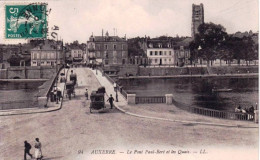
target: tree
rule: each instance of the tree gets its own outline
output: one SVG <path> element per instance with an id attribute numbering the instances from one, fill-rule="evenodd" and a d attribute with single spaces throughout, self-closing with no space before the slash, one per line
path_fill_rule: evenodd
<path id="1" fill-rule="evenodd" d="M 228 36 L 226 32 L 226 30 L 222 25 L 218 25 L 213 23 L 203 23 L 205 24 L 201 24 L 198 28 L 199 33 L 195 35 L 195 39 L 191 42 L 190 46 L 193 54 L 197 52 L 197 56 L 200 58 L 208 60 L 207 61 L 208 66 L 209 64 L 209 62 L 215 59 L 220 57 L 220 55 L 218 54 L 221 49 L 223 42 Z M 197 50 L 199 47 L 199 45 L 201 49 L 199 50 Z"/>
<path id="2" fill-rule="evenodd" d="M 20 66 L 20 61 L 24 59 L 23 58 L 21 55 L 17 54 L 12 54 L 7 60 L 8 63 L 9 61 L 11 67 L 12 66 Z"/>

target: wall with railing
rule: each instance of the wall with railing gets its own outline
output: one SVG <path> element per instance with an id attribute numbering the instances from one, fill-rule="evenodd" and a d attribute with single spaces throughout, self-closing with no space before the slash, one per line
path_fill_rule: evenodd
<path id="1" fill-rule="evenodd" d="M 124 97 L 125 98 L 127 99 L 127 93 L 123 88 L 122 86 L 118 86 L 117 89 Z M 115 80 L 114 80 L 109 76 L 105 73 L 102 72 L 102 69 L 101 71 L 103 74 L 113 86 L 114 82 L 115 84 Z"/>
<path id="2" fill-rule="evenodd" d="M 190 107 L 189 111 L 193 113 L 199 114 L 201 115 L 213 117 L 223 119 L 240 120 L 251 121 L 255 120 L 254 119 L 254 114 L 242 113 L 238 112 L 234 112 L 222 111 L 210 109 L 197 107 Z"/>
<path id="3" fill-rule="evenodd" d="M 137 105 L 138 104 L 142 104 L 153 103 L 166 103 L 166 97 L 164 96 L 157 96 L 147 97 L 143 97 L 137 96 L 135 101 Z"/>
<path id="4" fill-rule="evenodd" d="M 254 119 L 254 113 L 247 113 L 235 112 L 223 111 L 211 109 L 194 106 L 189 106 L 185 104 L 178 102 L 173 99 L 173 104 L 177 107 L 181 109 L 185 110 L 189 112 L 201 115 L 212 117 L 222 119 L 239 120 L 249 121 L 253 121 Z"/>

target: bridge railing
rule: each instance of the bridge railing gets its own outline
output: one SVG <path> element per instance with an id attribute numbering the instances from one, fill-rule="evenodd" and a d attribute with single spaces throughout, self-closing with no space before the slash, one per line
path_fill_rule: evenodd
<path id="1" fill-rule="evenodd" d="M 136 102 L 135 100 L 136 104 L 154 103 L 166 103 L 166 97 L 164 96 L 156 96 L 142 97 L 138 96 L 137 98 L 136 96 Z"/>
<path id="2" fill-rule="evenodd" d="M 122 88 L 124 87 L 120 86 L 117 88 L 120 93 L 127 99 L 127 92 Z M 104 74 L 104 75 L 112 85 L 116 82 L 109 76 L 105 73 Z"/>
<path id="3" fill-rule="evenodd" d="M 218 118 L 223 119 L 240 120 L 249 121 L 253 121 L 254 119 L 254 114 L 245 113 L 235 112 L 222 111 L 211 109 L 204 108 L 191 106 L 190 108 L 189 106 L 189 111 L 192 113 L 198 114 L 206 116 Z"/>

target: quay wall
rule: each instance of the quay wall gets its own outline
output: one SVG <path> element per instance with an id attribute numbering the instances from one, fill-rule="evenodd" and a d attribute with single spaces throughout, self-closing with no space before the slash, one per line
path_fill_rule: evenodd
<path id="1" fill-rule="evenodd" d="M 139 69 L 140 68 L 136 65 L 124 65 L 119 67 L 119 71 L 118 75 L 121 76 L 125 76 L 126 74 L 136 76 L 134 75 L 138 75 Z"/>
<path id="2" fill-rule="evenodd" d="M 50 79 L 56 72 L 56 68 L 50 67 L 43 67 L 37 66 L 33 67 L 29 66 L 31 67 L 10 67 L 6 69 L 0 69 L 0 79 Z"/>
<path id="3" fill-rule="evenodd" d="M 234 74 L 253 73 L 258 73 L 258 66 L 221 66 L 217 67 L 139 67 L 138 75 L 136 76 L 165 76 L 184 75 L 201 75 L 210 74 L 208 75 L 215 74 Z"/>

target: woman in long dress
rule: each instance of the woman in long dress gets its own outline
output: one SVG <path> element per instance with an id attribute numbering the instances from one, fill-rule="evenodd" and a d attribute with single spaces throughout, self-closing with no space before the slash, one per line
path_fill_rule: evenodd
<path id="1" fill-rule="evenodd" d="M 41 144 L 39 140 L 39 138 L 34 139 L 36 140 L 35 147 L 35 156 L 36 160 L 41 160 L 42 158 Z"/>

